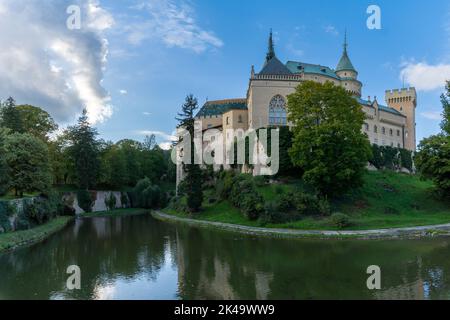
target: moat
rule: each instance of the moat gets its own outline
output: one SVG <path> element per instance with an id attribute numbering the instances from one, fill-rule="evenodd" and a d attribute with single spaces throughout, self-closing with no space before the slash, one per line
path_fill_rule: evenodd
<path id="1" fill-rule="evenodd" d="M 362 240 L 290 240 L 259 238 L 230 232 L 195 228 L 183 225 L 160 222 L 147 215 L 136 216 L 79 218 L 62 231 L 41 243 L 9 253 L 0 254 L 0 299 L 334 299 L 448 299 L 450 295 L 450 238 L 407 240 L 366 241 Z M 66 268 L 71 265 L 78 265 L 81 269 L 81 289 L 71 291 L 66 288 Z M 381 290 L 368 290 L 366 286 L 367 275 L 366 270 L 369 265 L 378 265 L 381 269 Z"/>

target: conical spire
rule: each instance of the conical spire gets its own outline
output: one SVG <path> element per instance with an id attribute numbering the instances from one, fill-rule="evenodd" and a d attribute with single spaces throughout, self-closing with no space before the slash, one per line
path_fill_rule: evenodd
<path id="1" fill-rule="evenodd" d="M 275 57 L 275 53 L 273 39 L 272 29 L 271 28 L 268 44 L 268 51 L 266 57 L 266 62 L 270 61 L 271 59 Z"/>
<path id="2" fill-rule="evenodd" d="M 347 47 L 348 49 L 347 35 L 347 31 L 345 31 L 344 44 L 343 43 L 344 50 L 336 69 L 336 71 L 348 70 L 357 72 L 356 71 L 350 60 L 350 59 L 348 56 Z"/>

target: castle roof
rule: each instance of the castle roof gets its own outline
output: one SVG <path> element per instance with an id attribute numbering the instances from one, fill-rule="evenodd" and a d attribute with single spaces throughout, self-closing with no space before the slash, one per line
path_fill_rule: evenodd
<path id="1" fill-rule="evenodd" d="M 286 64 L 287 69 L 289 69 L 291 73 L 296 74 L 302 73 L 309 74 L 315 74 L 328 76 L 332 78 L 339 79 L 341 79 L 336 75 L 335 71 L 330 68 L 326 66 L 319 65 L 293 61 L 288 61 Z"/>
<path id="2" fill-rule="evenodd" d="M 262 75 L 290 75 L 293 73 L 275 56 L 272 58 L 267 62 L 265 64 L 263 68 L 260 72 L 259 74 Z"/>
<path id="3" fill-rule="evenodd" d="M 221 115 L 231 110 L 247 110 L 247 99 L 226 99 L 224 100 L 220 100 L 210 101 L 206 102 L 197 114 L 196 117 L 201 117 Z"/>
<path id="4" fill-rule="evenodd" d="M 379 110 L 391 113 L 397 115 L 401 116 L 406 117 L 406 116 L 397 110 L 393 108 L 386 106 L 382 105 L 377 102 Z M 374 101 L 373 102 L 359 98 L 357 98 L 358 102 L 363 105 L 370 106 L 368 107 L 373 107 Z"/>
<path id="5" fill-rule="evenodd" d="M 352 71 L 356 72 L 356 70 L 351 62 L 347 52 L 347 48 L 348 46 L 347 41 L 347 37 L 345 33 L 344 49 L 343 53 L 338 64 L 336 68 L 336 71 L 344 71 L 344 70 L 348 71 Z"/>

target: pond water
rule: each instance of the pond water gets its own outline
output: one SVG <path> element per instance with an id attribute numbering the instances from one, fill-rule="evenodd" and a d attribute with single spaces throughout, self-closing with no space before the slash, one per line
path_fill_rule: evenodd
<path id="1" fill-rule="evenodd" d="M 77 219 L 65 229 L 44 242 L 6 254 L 0 255 L 0 299 L 335 299 L 446 299 L 450 297 L 450 239 L 375 241 L 287 240 L 258 238 L 234 233 L 203 229 L 160 222 L 147 215 L 105 218 L 101 217 Z M 381 269 L 381 290 L 369 291 L 366 285 L 367 275 L 366 270 L 369 265 L 378 265 Z M 81 289 L 72 291 L 66 289 L 67 269 L 71 265 L 78 265 L 81 269 Z"/>

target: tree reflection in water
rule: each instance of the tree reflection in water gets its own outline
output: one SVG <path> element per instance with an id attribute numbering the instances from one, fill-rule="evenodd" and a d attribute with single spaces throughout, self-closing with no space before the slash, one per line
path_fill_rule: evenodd
<path id="1" fill-rule="evenodd" d="M 146 216 L 78 219 L 64 230 L 42 243 L 10 253 L 0 255 L 0 299 L 26 299 L 329 299 L 333 298 L 384 299 L 428 299 L 449 298 L 450 245 L 447 239 L 388 241 L 334 241 L 261 239 L 238 234 L 163 223 Z M 373 264 L 380 265 L 382 273 L 382 291 L 369 291 L 366 287 L 366 267 Z M 82 290 L 68 291 L 65 287 L 67 277 L 66 268 L 74 264 L 80 266 L 82 274 Z"/>

